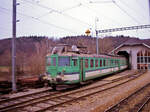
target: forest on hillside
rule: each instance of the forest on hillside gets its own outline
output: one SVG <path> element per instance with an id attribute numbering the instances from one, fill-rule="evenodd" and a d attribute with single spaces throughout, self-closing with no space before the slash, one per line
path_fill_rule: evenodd
<path id="1" fill-rule="evenodd" d="M 45 72 L 45 58 L 46 54 L 51 52 L 52 48 L 56 45 L 61 43 L 65 44 L 81 46 L 86 47 L 89 52 L 93 54 L 97 53 L 96 52 L 96 39 L 95 37 L 87 36 L 70 36 L 58 39 L 50 38 L 42 36 L 30 36 L 28 37 L 20 37 L 16 39 L 16 62 L 17 74 L 26 74 L 26 73 L 39 75 Z M 99 38 L 98 40 L 99 44 L 99 53 L 108 53 L 121 44 L 131 39 L 139 40 L 141 39 L 122 36 L 112 37 Z M 9 68 L 8 72 L 11 72 L 11 38 L 7 39 L 0 40 L 0 67 L 7 67 Z M 142 40 L 150 43 L 150 40 L 148 39 L 146 40 Z"/>

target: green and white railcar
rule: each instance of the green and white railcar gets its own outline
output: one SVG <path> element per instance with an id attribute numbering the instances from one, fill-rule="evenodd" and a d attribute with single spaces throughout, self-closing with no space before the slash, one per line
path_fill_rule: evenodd
<path id="1" fill-rule="evenodd" d="M 72 54 L 64 54 L 62 55 L 54 54 L 46 57 L 46 63 L 47 61 L 46 68 L 46 74 L 45 78 L 52 87 L 54 88 L 58 85 L 62 85 L 79 84 L 79 83 L 81 84 L 89 80 L 91 80 L 106 75 L 126 69 L 128 67 L 126 57 L 107 55 L 90 55 Z"/>

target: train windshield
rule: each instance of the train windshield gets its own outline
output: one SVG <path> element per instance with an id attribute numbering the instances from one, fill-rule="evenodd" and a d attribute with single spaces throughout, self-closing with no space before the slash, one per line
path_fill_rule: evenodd
<path id="1" fill-rule="evenodd" d="M 58 66 L 70 66 L 70 57 L 58 57 Z"/>
<path id="2" fill-rule="evenodd" d="M 47 66 L 50 66 L 51 64 L 51 58 L 49 57 L 47 57 Z"/>
<path id="3" fill-rule="evenodd" d="M 47 62 L 47 66 L 56 66 L 56 57 L 50 58 L 52 57 L 47 57 L 47 61 L 45 62 Z"/>

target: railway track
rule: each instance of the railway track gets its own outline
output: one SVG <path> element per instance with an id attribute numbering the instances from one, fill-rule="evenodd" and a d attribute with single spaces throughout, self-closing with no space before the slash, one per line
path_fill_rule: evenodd
<path id="1" fill-rule="evenodd" d="M 143 104 L 141 101 L 141 104 L 138 109 L 137 112 L 142 112 L 143 111 L 145 106 L 146 106 L 146 104 L 150 103 L 150 94 L 146 96 L 144 100 L 143 98 Z"/>
<path id="2" fill-rule="evenodd" d="M 24 97 L 20 97 L 20 98 L 16 100 L 11 100 L 11 98 L 9 102 L 9 98 L 5 104 L 4 102 L 0 102 L 0 112 L 9 112 L 18 111 L 18 112 L 22 111 L 26 111 L 26 112 L 30 111 L 40 112 L 48 110 L 53 110 L 57 108 L 59 106 L 63 106 L 61 105 L 65 104 L 79 100 L 84 99 L 84 98 L 92 95 L 98 93 L 108 90 L 123 84 L 135 79 L 144 73 L 140 73 L 135 75 L 129 76 L 125 76 L 125 79 L 121 78 L 117 80 L 115 80 L 111 82 L 100 85 L 94 86 L 95 87 L 90 87 L 82 88 L 78 90 L 69 91 L 65 92 L 64 93 L 60 92 L 53 93 L 53 94 L 49 92 L 47 94 L 45 91 L 45 95 L 37 94 L 37 96 L 35 95 L 31 95 Z"/>
<path id="3" fill-rule="evenodd" d="M 47 90 L 38 91 L 40 92 L 31 93 L 15 97 L 3 99 L 0 100 L 0 111 L 3 111 L 4 109 L 4 111 L 8 109 L 9 110 L 8 108 L 14 107 L 18 105 L 20 105 L 27 102 L 34 100 L 35 98 L 44 97 L 48 95 L 58 94 L 58 92 L 55 92 L 51 89 L 45 89 Z"/>
<path id="4" fill-rule="evenodd" d="M 123 112 L 121 111 L 130 112 L 142 112 L 144 109 L 146 104 L 150 103 L 150 83 L 141 88 L 136 91 L 130 95 L 123 99 L 121 101 L 105 110 L 104 112 Z"/>

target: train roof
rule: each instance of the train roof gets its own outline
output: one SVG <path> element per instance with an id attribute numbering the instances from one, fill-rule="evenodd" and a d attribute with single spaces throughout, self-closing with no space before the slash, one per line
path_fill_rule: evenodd
<path id="1" fill-rule="evenodd" d="M 125 58 L 123 56 L 119 56 L 119 55 L 108 55 L 108 54 L 99 54 L 98 56 L 97 54 L 76 54 L 76 53 L 70 52 L 70 53 L 62 53 L 62 54 L 57 54 L 58 56 L 71 56 L 71 57 L 96 57 L 99 58 L 102 57 L 102 58 Z M 50 55 L 50 54 L 48 56 L 54 55 L 53 54 Z M 55 55 L 56 55 L 56 54 Z"/>
<path id="2" fill-rule="evenodd" d="M 55 47 L 53 49 L 52 53 L 47 55 L 48 56 L 52 56 L 50 55 L 57 54 L 59 56 L 72 56 L 87 57 L 98 57 L 96 58 L 100 57 L 111 58 L 109 57 L 114 58 L 120 58 L 124 56 L 121 56 L 117 55 L 105 54 L 98 54 L 100 55 L 95 54 L 91 54 L 88 52 L 82 52 L 84 51 L 79 49 L 81 48 L 85 48 L 84 47 L 80 47 L 73 45 L 71 46 L 67 44 L 60 44 Z"/>

